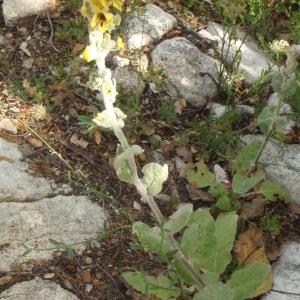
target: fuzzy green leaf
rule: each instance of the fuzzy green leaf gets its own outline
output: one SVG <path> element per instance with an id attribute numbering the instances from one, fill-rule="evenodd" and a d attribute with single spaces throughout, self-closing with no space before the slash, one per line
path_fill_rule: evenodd
<path id="1" fill-rule="evenodd" d="M 164 229 L 169 233 L 174 234 L 178 232 L 185 227 L 188 223 L 190 219 L 191 215 L 193 211 L 193 206 L 190 204 L 185 204 L 187 205 L 183 205 L 177 209 L 175 213 L 171 215 L 166 223 L 165 222 Z"/>
<path id="2" fill-rule="evenodd" d="M 200 245 L 196 255 L 200 266 L 210 272 L 213 272 L 219 274 L 223 273 L 227 266 L 231 260 L 231 251 L 235 237 L 236 231 L 237 219 L 237 215 L 232 213 L 227 213 L 219 216 L 215 222 L 215 231 L 213 232 L 207 230 L 202 233 Z"/>
<path id="3" fill-rule="evenodd" d="M 181 293 L 180 289 L 172 285 L 172 281 L 168 278 L 164 276 L 160 275 L 156 277 L 148 275 L 142 272 L 136 272 L 126 272 L 122 273 L 122 277 L 135 289 L 141 293 L 145 295 L 153 295 L 162 300 L 167 300 L 167 299 L 179 297 Z"/>
<path id="4" fill-rule="evenodd" d="M 265 177 L 262 175 L 257 175 L 249 177 L 247 176 L 236 174 L 235 174 L 233 178 L 233 192 L 237 194 L 242 194 L 246 193 L 251 189 L 259 182 Z"/>
<path id="5" fill-rule="evenodd" d="M 139 240 L 144 247 L 150 250 L 150 251 L 159 255 L 165 255 L 173 250 L 170 244 L 162 234 L 159 228 L 150 228 L 147 224 L 140 222 L 135 222 L 133 225 L 133 233 L 136 234 Z"/>
<path id="6" fill-rule="evenodd" d="M 287 203 L 289 200 L 289 196 L 287 190 L 281 185 L 275 182 L 271 181 L 266 181 L 262 183 L 259 188 L 260 193 L 262 193 L 267 200 L 273 201 L 277 200 L 278 197 L 284 199 Z"/>
<path id="7" fill-rule="evenodd" d="M 246 146 L 240 151 L 236 160 L 234 164 L 234 168 L 237 174 L 242 174 L 246 173 L 255 159 L 257 154 L 258 153 L 261 146 L 261 142 L 256 140 Z"/>
<path id="8" fill-rule="evenodd" d="M 268 275 L 271 269 L 270 265 L 262 263 L 252 263 L 254 264 L 245 265 L 243 268 L 236 271 L 232 274 L 231 278 L 227 283 L 233 291 L 234 295 L 233 300 L 242 300 L 247 298 L 251 296 L 255 292 L 257 288 L 259 288 Z"/>
<path id="9" fill-rule="evenodd" d="M 215 180 L 215 175 L 211 172 L 210 172 L 208 168 L 203 161 L 202 161 L 197 164 L 197 171 L 195 171 L 192 169 L 187 169 L 187 179 L 189 183 L 195 185 L 199 188 L 202 188 L 207 187 L 212 185 L 212 184 Z"/>
<path id="10" fill-rule="evenodd" d="M 120 180 L 125 182 L 128 183 L 132 184 L 134 180 L 131 169 L 130 168 L 128 162 L 128 158 L 132 156 L 138 154 L 142 154 L 143 150 L 140 146 L 136 145 L 134 145 L 125 151 L 122 151 L 121 147 L 119 146 L 117 150 L 117 155 L 114 161 L 114 166 L 117 175 Z"/>
<path id="11" fill-rule="evenodd" d="M 222 300 L 220 299 L 228 300 L 232 300 L 233 298 L 233 292 L 227 284 L 224 284 L 220 282 L 217 282 L 217 283 L 210 285 L 207 286 L 197 293 L 193 298 L 193 300 Z"/>
<path id="12" fill-rule="evenodd" d="M 142 169 L 144 176 L 142 180 L 150 195 L 154 196 L 160 193 L 161 192 L 163 183 L 167 180 L 168 176 L 168 165 L 166 164 L 162 166 L 160 164 L 156 163 L 147 163 Z"/>
<path id="13" fill-rule="evenodd" d="M 275 106 L 269 105 L 264 108 L 258 116 L 257 121 L 260 128 L 264 133 L 265 134 L 267 133 L 274 119 L 275 123 L 273 124 L 275 125 L 274 129 L 278 131 L 279 131 L 287 125 L 289 121 L 289 118 L 285 115 L 276 115 L 276 113 L 277 107 Z"/>

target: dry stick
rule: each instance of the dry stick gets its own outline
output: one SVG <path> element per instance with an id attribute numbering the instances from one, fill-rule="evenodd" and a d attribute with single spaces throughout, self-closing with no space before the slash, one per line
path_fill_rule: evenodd
<path id="1" fill-rule="evenodd" d="M 57 52 L 59 53 L 61 51 L 59 50 L 54 46 L 52 41 L 54 32 L 53 26 L 49 13 L 47 13 L 47 19 L 50 27 L 51 33 L 50 31 L 49 43 L 52 48 Z"/>

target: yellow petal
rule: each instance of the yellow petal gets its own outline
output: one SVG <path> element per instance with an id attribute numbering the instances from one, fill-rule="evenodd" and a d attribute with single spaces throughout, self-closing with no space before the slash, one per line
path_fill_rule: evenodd
<path id="1" fill-rule="evenodd" d="M 88 62 L 93 61 L 91 60 L 95 60 L 94 59 L 91 54 L 91 47 L 89 46 L 87 46 L 83 52 L 82 54 L 82 58 Z"/>
<path id="2" fill-rule="evenodd" d="M 124 0 L 112 0 L 112 3 L 113 7 L 120 11 L 122 11 L 123 1 Z"/>
<path id="3" fill-rule="evenodd" d="M 117 46 L 119 50 L 121 50 L 125 48 L 125 45 L 121 37 L 118 37 L 117 40 Z"/>

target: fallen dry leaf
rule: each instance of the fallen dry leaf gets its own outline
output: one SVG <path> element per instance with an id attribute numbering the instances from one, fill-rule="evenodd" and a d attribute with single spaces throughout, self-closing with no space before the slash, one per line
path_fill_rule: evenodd
<path id="1" fill-rule="evenodd" d="M 247 231 L 240 234 L 235 244 L 234 249 L 235 254 L 236 252 L 237 260 L 239 265 L 243 265 L 258 262 L 269 264 L 269 261 L 266 254 L 264 244 L 262 231 L 260 229 L 252 228 Z M 261 285 L 251 296 L 252 299 L 267 292 L 272 288 L 272 270 Z"/>
<path id="2" fill-rule="evenodd" d="M 101 132 L 97 131 L 95 133 L 95 143 L 98 145 L 102 144 L 101 143 L 102 137 Z"/>
<path id="3" fill-rule="evenodd" d="M 69 141 L 75 145 L 79 146 L 84 149 L 86 149 L 89 143 L 89 142 L 83 139 L 84 138 L 79 138 L 76 132 L 75 135 L 74 133 L 70 139 L 71 140 Z"/>
<path id="4" fill-rule="evenodd" d="M 30 145 L 34 148 L 37 149 L 42 147 L 43 146 L 43 142 L 37 139 L 31 138 L 29 137 L 27 140 Z"/>
<path id="5" fill-rule="evenodd" d="M 264 209 L 266 202 L 264 198 L 260 196 L 258 196 L 255 198 L 250 202 L 245 202 L 242 207 L 241 216 L 243 218 L 249 220 L 256 219 L 254 218 L 260 217 L 264 215 Z"/>
<path id="6" fill-rule="evenodd" d="M 239 233 L 238 239 L 235 244 L 234 247 L 234 251 L 237 257 L 237 260 L 239 265 L 243 265 L 256 250 L 264 246 L 263 237 L 263 231 L 255 228 L 252 228 L 240 234 Z"/>
<path id="7" fill-rule="evenodd" d="M 187 104 L 185 100 L 183 99 L 179 100 L 178 99 L 175 103 L 175 109 L 176 113 L 181 114 L 182 114 L 182 113 L 187 106 Z"/>
<path id="8" fill-rule="evenodd" d="M 7 275 L 0 277 L 0 286 L 4 285 L 8 283 L 12 280 L 12 276 L 8 275 Z"/>

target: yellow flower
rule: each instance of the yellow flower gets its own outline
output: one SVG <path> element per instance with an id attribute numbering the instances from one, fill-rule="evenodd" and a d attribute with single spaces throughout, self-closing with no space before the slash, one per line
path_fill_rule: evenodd
<path id="1" fill-rule="evenodd" d="M 94 47 L 90 46 L 87 46 L 82 54 L 82 58 L 88 62 L 90 62 L 96 59 L 97 57 L 98 52 L 97 51 Z"/>
<path id="2" fill-rule="evenodd" d="M 110 12 L 103 10 L 101 11 L 97 10 L 97 11 L 92 18 L 90 24 L 91 28 L 96 28 L 102 32 L 105 32 L 110 31 L 114 29 L 114 23 L 113 14 L 110 13 Z"/>

